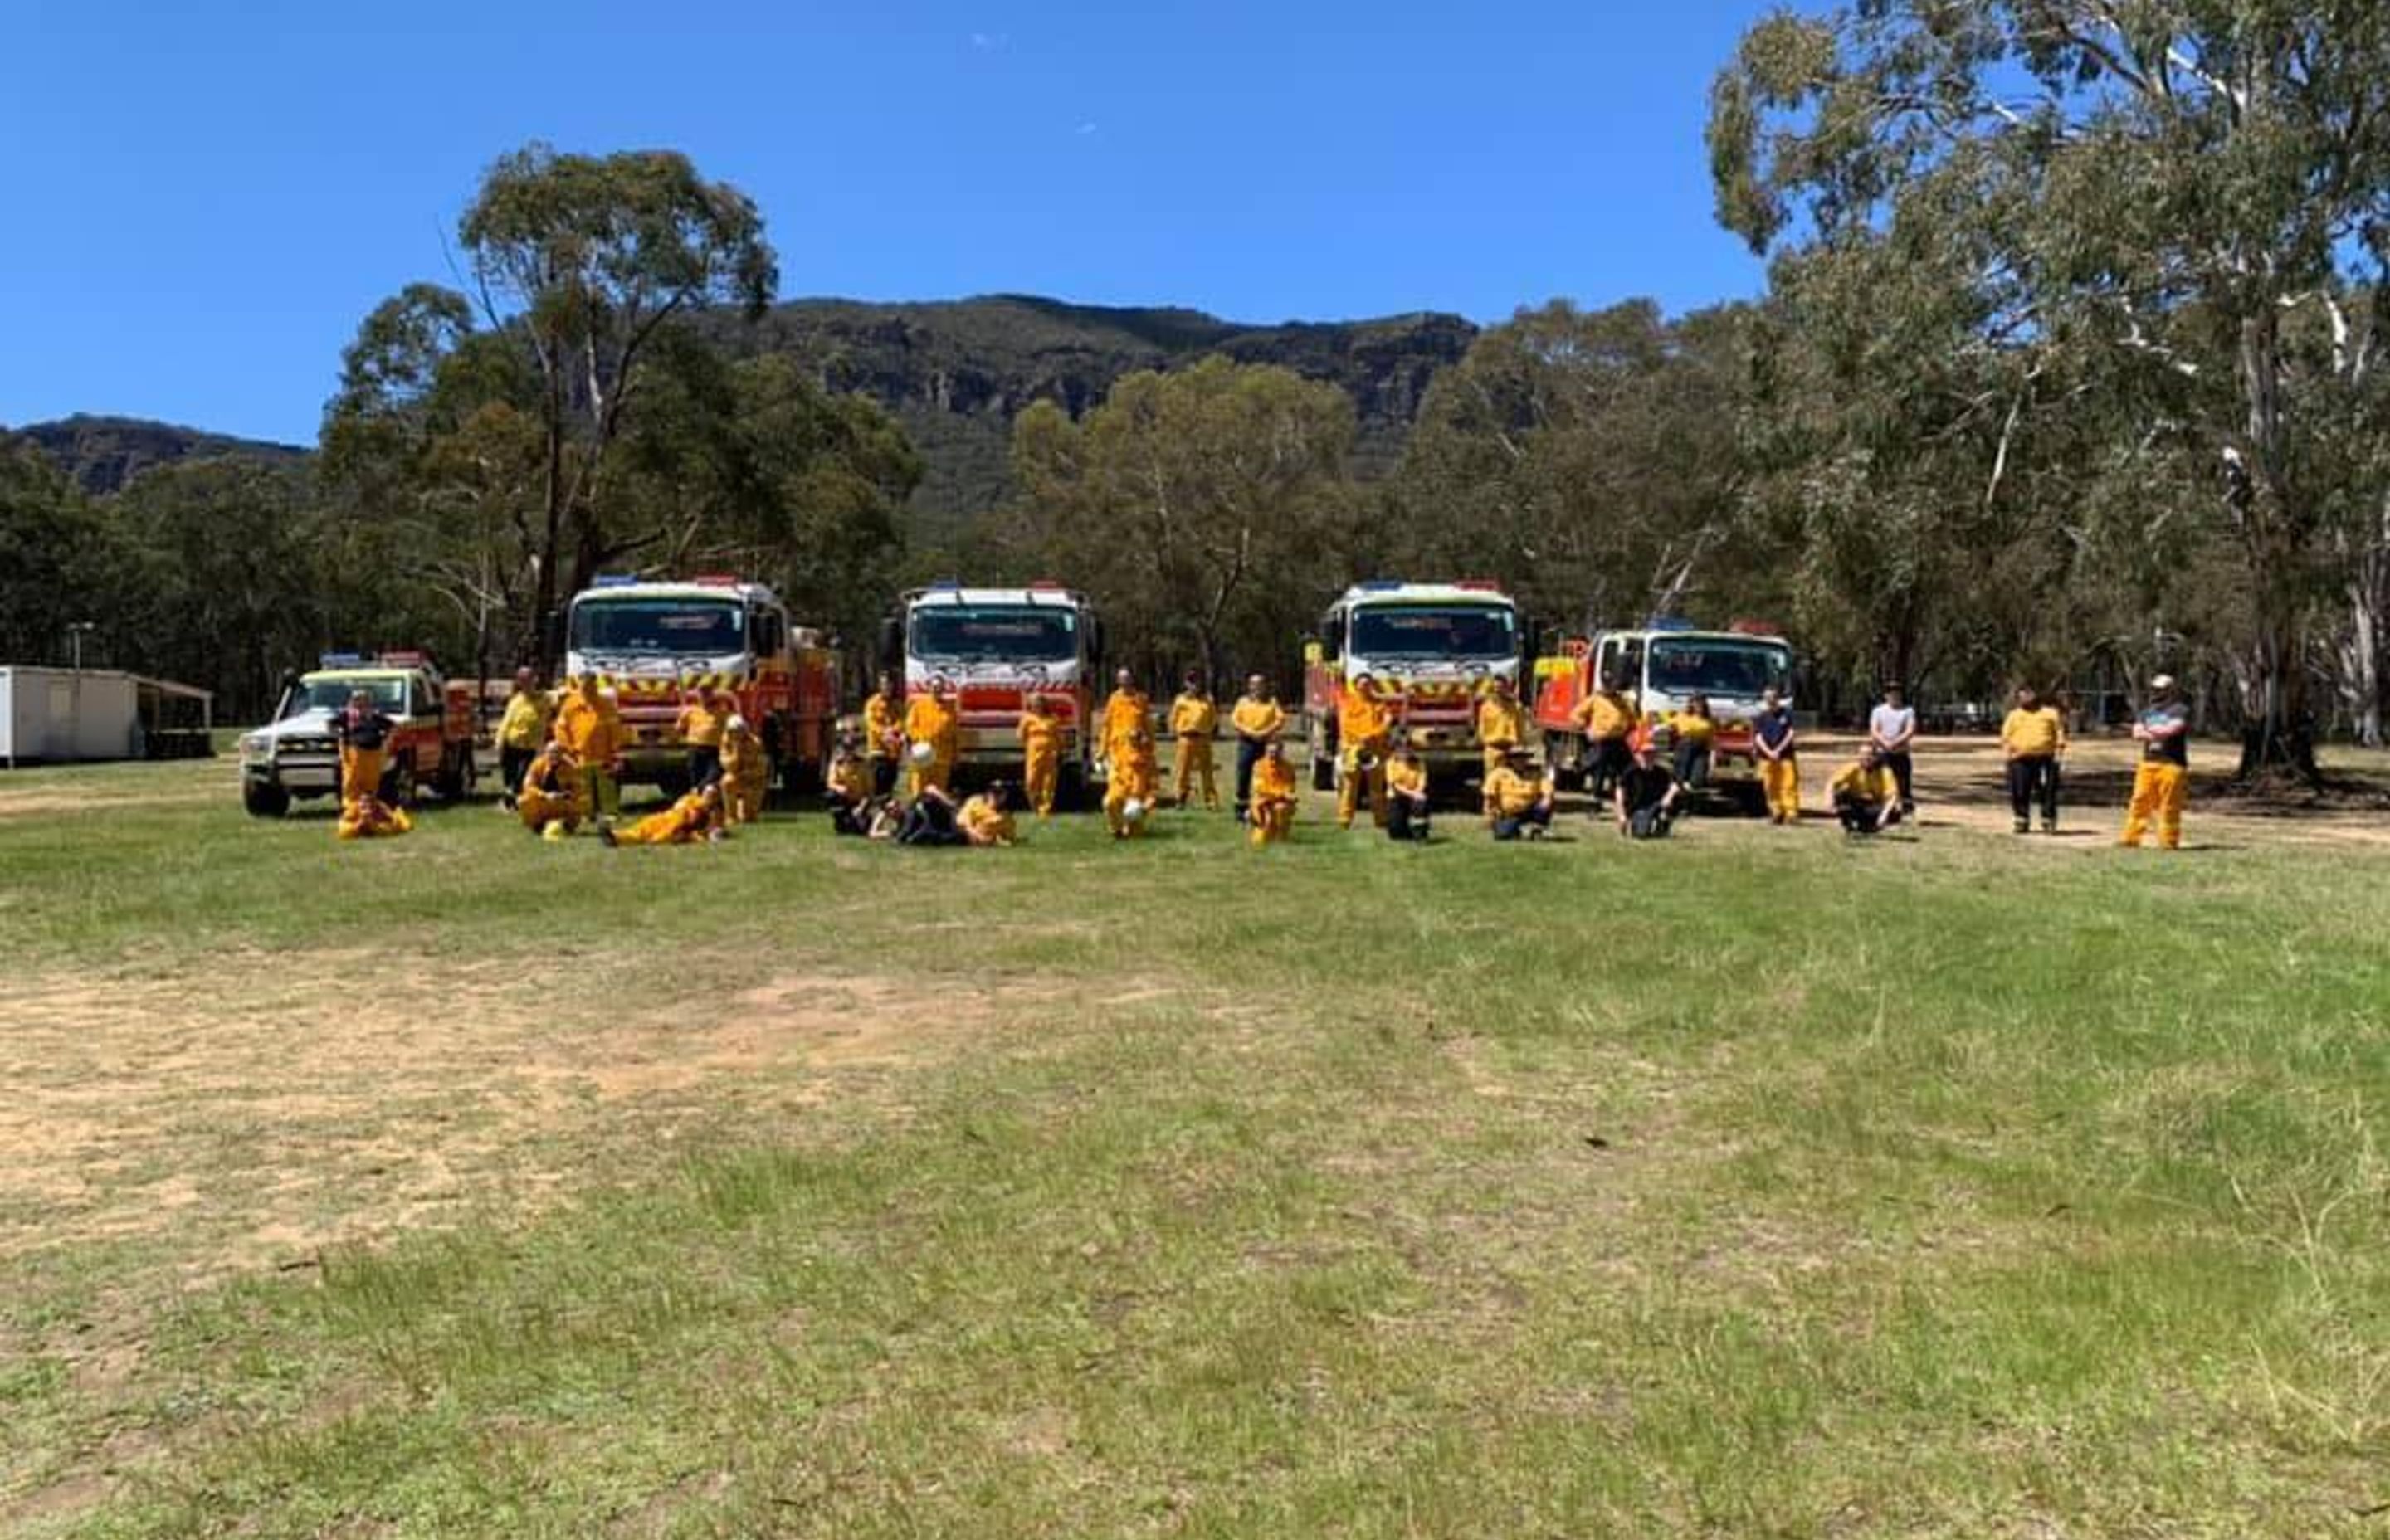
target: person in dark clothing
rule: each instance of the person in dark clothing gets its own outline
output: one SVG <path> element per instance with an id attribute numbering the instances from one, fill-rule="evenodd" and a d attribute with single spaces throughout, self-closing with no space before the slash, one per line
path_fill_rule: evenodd
<path id="1" fill-rule="evenodd" d="M 341 797 L 344 806 L 362 797 L 379 796 L 389 743 L 398 723 L 379 710 L 370 690 L 353 690 L 347 708 L 331 718 L 329 732 L 339 746 L 341 767 Z"/>
<path id="2" fill-rule="evenodd" d="M 1617 826 L 1621 834 L 1637 840 L 1668 837 L 1682 794 L 1682 785 L 1667 764 L 1662 762 L 1651 735 L 1647 729 L 1634 735 L 1631 764 L 1619 777 L 1613 799 Z"/>
<path id="3" fill-rule="evenodd" d="M 969 844 L 969 838 L 957 825 L 957 804 L 948 792 L 933 785 L 925 785 L 907 809 L 895 837 L 897 842 L 909 845 L 955 846 Z"/>

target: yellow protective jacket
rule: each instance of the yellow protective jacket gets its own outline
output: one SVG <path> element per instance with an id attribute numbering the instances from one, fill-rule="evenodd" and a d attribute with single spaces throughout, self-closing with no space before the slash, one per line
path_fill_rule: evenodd
<path id="1" fill-rule="evenodd" d="M 536 751 L 545 744 L 549 735 L 554 710 L 547 699 L 538 691 L 526 691 L 509 697 L 498 731 L 498 738 L 502 748 Z"/>
<path id="2" fill-rule="evenodd" d="M 1063 724 L 1052 715 L 1025 712 L 1020 720 L 1018 731 L 1026 757 L 1033 760 L 1059 755 L 1062 740 Z"/>
<path id="3" fill-rule="evenodd" d="M 1343 692 L 1339 716 L 1340 742 L 1347 750 L 1371 745 L 1382 746 L 1391 732 L 1393 722 L 1392 711 L 1384 701 L 1348 688 Z"/>
<path id="4" fill-rule="evenodd" d="M 826 774 L 826 783 L 830 792 L 846 803 L 859 803 L 869 796 L 873 783 L 870 770 L 864 759 L 842 753 L 833 758 Z"/>
<path id="5" fill-rule="evenodd" d="M 1264 757 L 1254 764 L 1251 793 L 1256 802 L 1296 801 L 1296 777 L 1292 764 L 1285 760 Z"/>
<path id="6" fill-rule="evenodd" d="M 904 719 L 904 737 L 910 741 L 926 741 L 932 744 L 937 760 L 942 763 L 952 762 L 958 745 L 958 718 L 955 710 L 932 694 L 913 696 L 907 702 Z"/>
<path id="7" fill-rule="evenodd" d="M 566 692 L 554 716 L 553 730 L 555 740 L 583 764 L 604 767 L 616 759 L 618 745 L 612 714 L 603 710 L 602 702 L 575 689 Z"/>
<path id="8" fill-rule="evenodd" d="M 1672 736 L 1677 742 L 1706 747 L 1713 742 L 1717 727 L 1714 718 L 1698 715 L 1690 712 L 1678 712 L 1671 714 L 1667 721 Z"/>
<path id="9" fill-rule="evenodd" d="M 1576 707 L 1572 718 L 1587 730 L 1588 736 L 1599 742 L 1625 738 L 1635 725 L 1634 709 L 1625 695 L 1613 689 L 1601 689 L 1589 696 Z"/>
<path id="10" fill-rule="evenodd" d="M 1012 815 L 998 808 L 990 795 L 983 793 L 968 798 L 957 814 L 957 825 L 973 845 L 991 845 L 1009 842 L 1016 837 L 1016 823 Z"/>
<path id="11" fill-rule="evenodd" d="M 1507 764 L 1496 769 L 1484 778 L 1483 790 L 1485 808 L 1489 815 L 1499 816 L 1517 816 L 1533 809 L 1544 800 L 1544 789 L 1541 781 L 1523 775 Z"/>
<path id="12" fill-rule="evenodd" d="M 902 746 L 891 740 L 899 734 L 900 715 L 898 707 L 883 693 L 876 692 L 866 699 L 863 712 L 867 756 L 874 757 L 898 757 Z"/>
<path id="13" fill-rule="evenodd" d="M 2062 713 L 2054 707 L 2045 706 L 2029 711 L 2021 708 L 2013 709 L 2005 716 L 2001 732 L 2002 746 L 2009 757 L 2040 757 L 2060 754 L 2068 747 Z"/>
<path id="14" fill-rule="evenodd" d="M 726 735 L 721 743 L 721 757 L 726 779 L 742 789 L 762 789 L 769 764 L 762 744 L 751 731 L 732 737 Z"/>
<path id="15" fill-rule="evenodd" d="M 700 699 L 683 706 L 675 720 L 675 731 L 689 747 L 720 747 L 724 741 L 729 712 L 710 699 Z"/>
<path id="16" fill-rule="evenodd" d="M 691 843 L 704 837 L 714 820 L 705 803 L 700 791 L 692 791 L 680 797 L 669 808 L 644 817 L 616 836 L 619 842 L 629 844 Z"/>
<path id="17" fill-rule="evenodd" d="M 1149 741 L 1141 745 L 1125 745 L 1110 765 L 1110 789 L 1113 792 L 1151 804 L 1155 799 L 1158 778 L 1156 756 Z"/>
<path id="18" fill-rule="evenodd" d="M 1833 776 L 1829 786 L 1830 796 L 1837 801 L 1846 795 L 1855 795 L 1866 802 L 1879 805 L 1894 801 L 1897 796 L 1897 782 L 1890 767 L 1880 764 L 1871 769 L 1857 762 L 1845 765 Z"/>
<path id="19" fill-rule="evenodd" d="M 1119 757 L 1126 752 L 1125 744 L 1131 732 L 1150 723 L 1150 699 L 1141 690 L 1116 688 L 1105 702 L 1101 721 L 1101 747 L 1107 759 Z"/>
<path id="20" fill-rule="evenodd" d="M 1479 701 L 1476 718 L 1478 739 L 1485 747 L 1506 747 L 1523 742 L 1524 737 L 1526 718 L 1523 706 L 1516 699 L 1489 696 Z"/>
<path id="21" fill-rule="evenodd" d="M 1171 709 L 1168 724 L 1170 733 L 1180 738 L 1192 737 L 1209 739 L 1216 734 L 1219 712 L 1214 702 L 1207 696 L 1188 692 L 1176 697 Z"/>
<path id="22" fill-rule="evenodd" d="M 1386 766 L 1386 780 L 1390 792 L 1396 794 L 1424 794 L 1427 790 L 1429 775 L 1426 765 L 1415 757 L 1398 756 L 1388 760 Z"/>
<path id="23" fill-rule="evenodd" d="M 1275 701 L 1259 699 L 1249 696 L 1240 699 L 1230 714 L 1231 725 L 1240 737 L 1265 741 L 1276 738 L 1284 727 L 1286 717 L 1283 708 Z"/>

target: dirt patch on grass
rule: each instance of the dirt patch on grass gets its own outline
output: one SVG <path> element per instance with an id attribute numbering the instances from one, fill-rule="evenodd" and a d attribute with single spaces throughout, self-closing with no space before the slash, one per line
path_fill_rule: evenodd
<path id="1" fill-rule="evenodd" d="M 679 1127 L 797 1116 L 833 1095 L 873 1095 L 879 1072 L 943 1053 L 1016 1009 L 1014 992 L 860 975 L 784 974 L 742 989 L 697 990 L 687 1004 L 602 1008 L 611 988 L 602 968 L 579 975 L 574 1007 L 558 1008 L 553 992 L 577 983 L 572 965 L 527 971 L 519 962 L 464 962 L 394 975 L 385 955 L 324 953 L 232 957 L 200 976 L 92 978 L 49 973 L 0 981 L 0 1074 L 13 1093 L 0 1104 L 0 1259 L 93 1239 L 142 1245 L 189 1277 L 302 1261 L 325 1245 L 432 1222 L 483 1202 L 538 1206 L 603 1157 L 645 1142 L 623 1137 L 627 1124 L 669 1140 Z M 719 960 L 690 960 L 699 977 L 716 976 Z"/>

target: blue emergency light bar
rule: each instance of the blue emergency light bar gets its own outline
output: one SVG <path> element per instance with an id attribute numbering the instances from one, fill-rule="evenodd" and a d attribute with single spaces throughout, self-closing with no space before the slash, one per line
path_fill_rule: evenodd
<path id="1" fill-rule="evenodd" d="M 925 591 L 932 592 L 959 592 L 962 586 L 958 579 L 947 578 L 933 581 L 926 584 Z"/>
<path id="2" fill-rule="evenodd" d="M 1656 632 L 1672 633 L 1687 633 L 1699 629 L 1690 620 L 1677 616 L 1653 616 L 1648 621 L 1646 629 Z"/>
<path id="3" fill-rule="evenodd" d="M 319 667 L 326 669 L 345 668 L 361 666 L 366 661 L 361 654 L 354 652 L 325 652 L 319 656 Z"/>
<path id="4" fill-rule="evenodd" d="M 635 585 L 638 581 L 636 575 L 621 573 L 600 573 L 592 577 L 591 584 L 594 588 L 615 588 Z"/>
<path id="5" fill-rule="evenodd" d="M 1368 580 L 1356 585 L 1361 592 L 1389 592 L 1398 590 L 1405 585 L 1399 580 Z"/>

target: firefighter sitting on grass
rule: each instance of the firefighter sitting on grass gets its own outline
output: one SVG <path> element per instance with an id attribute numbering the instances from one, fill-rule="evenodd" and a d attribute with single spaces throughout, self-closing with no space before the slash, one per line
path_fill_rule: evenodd
<path id="1" fill-rule="evenodd" d="M 994 781 L 983 791 L 965 800 L 957 816 L 957 825 L 971 845 L 981 847 L 1010 847 L 1018 834 L 1014 816 L 1009 808 L 1009 788 L 1003 781 Z"/>
<path id="2" fill-rule="evenodd" d="M 866 757 L 856 740 L 851 736 L 842 738 L 827 769 L 825 790 L 834 833 L 859 837 L 867 833 L 877 782 L 878 756 Z"/>
<path id="3" fill-rule="evenodd" d="M 1384 766 L 1387 833 L 1393 841 L 1425 841 L 1430 838 L 1431 807 L 1428 771 L 1405 735 L 1397 735 Z"/>
<path id="4" fill-rule="evenodd" d="M 1533 765 L 1530 751 L 1523 745 L 1513 745 L 1504 764 L 1484 780 L 1484 805 L 1486 821 L 1496 841 L 1540 840 L 1548 833 L 1554 806 L 1552 789 L 1543 778 L 1530 775 Z"/>
<path id="5" fill-rule="evenodd" d="M 1150 731 L 1141 725 L 1130 728 L 1114 745 L 1104 804 L 1107 825 L 1114 840 L 1124 840 L 1142 834 L 1156 794 L 1158 778 L 1155 750 Z"/>
<path id="6" fill-rule="evenodd" d="M 600 828 L 599 838 L 609 846 L 630 845 L 686 844 L 721 840 L 725 833 L 722 825 L 722 795 L 719 783 L 709 783 L 682 795 L 668 808 L 642 818 L 625 829 Z"/>
<path id="7" fill-rule="evenodd" d="M 547 839 L 563 839 L 575 831 L 590 811 L 585 786 L 579 764 L 562 745 L 552 742 L 545 746 L 524 772 L 516 794 L 516 812 L 526 828 Z"/>
<path id="8" fill-rule="evenodd" d="M 1632 764 L 1619 777 L 1613 800 L 1619 833 L 1636 840 L 1668 837 L 1685 788 L 1661 756 L 1660 728 L 1645 727 L 1632 736 Z"/>
<path id="9" fill-rule="evenodd" d="M 413 825 L 410 815 L 403 809 L 383 803 L 376 793 L 367 791 L 345 802 L 336 828 L 336 837 L 342 841 L 402 835 L 411 831 Z"/>
<path id="10" fill-rule="evenodd" d="M 742 715 L 731 714 L 725 723 L 718 754 L 726 822 L 733 824 L 751 823 L 759 820 L 767 789 L 769 762 L 761 743 Z"/>
<path id="11" fill-rule="evenodd" d="M 1870 836 L 1890 828 L 1902 817 L 1897 778 L 1872 740 L 1861 746 L 1857 759 L 1838 771 L 1830 783 L 1830 794 L 1835 813 L 1847 835 Z"/>
<path id="12" fill-rule="evenodd" d="M 1283 741 L 1275 738 L 1268 740 L 1259 759 L 1253 764 L 1249 811 L 1250 841 L 1255 846 L 1288 841 L 1299 799 L 1293 766 L 1286 760 Z"/>

